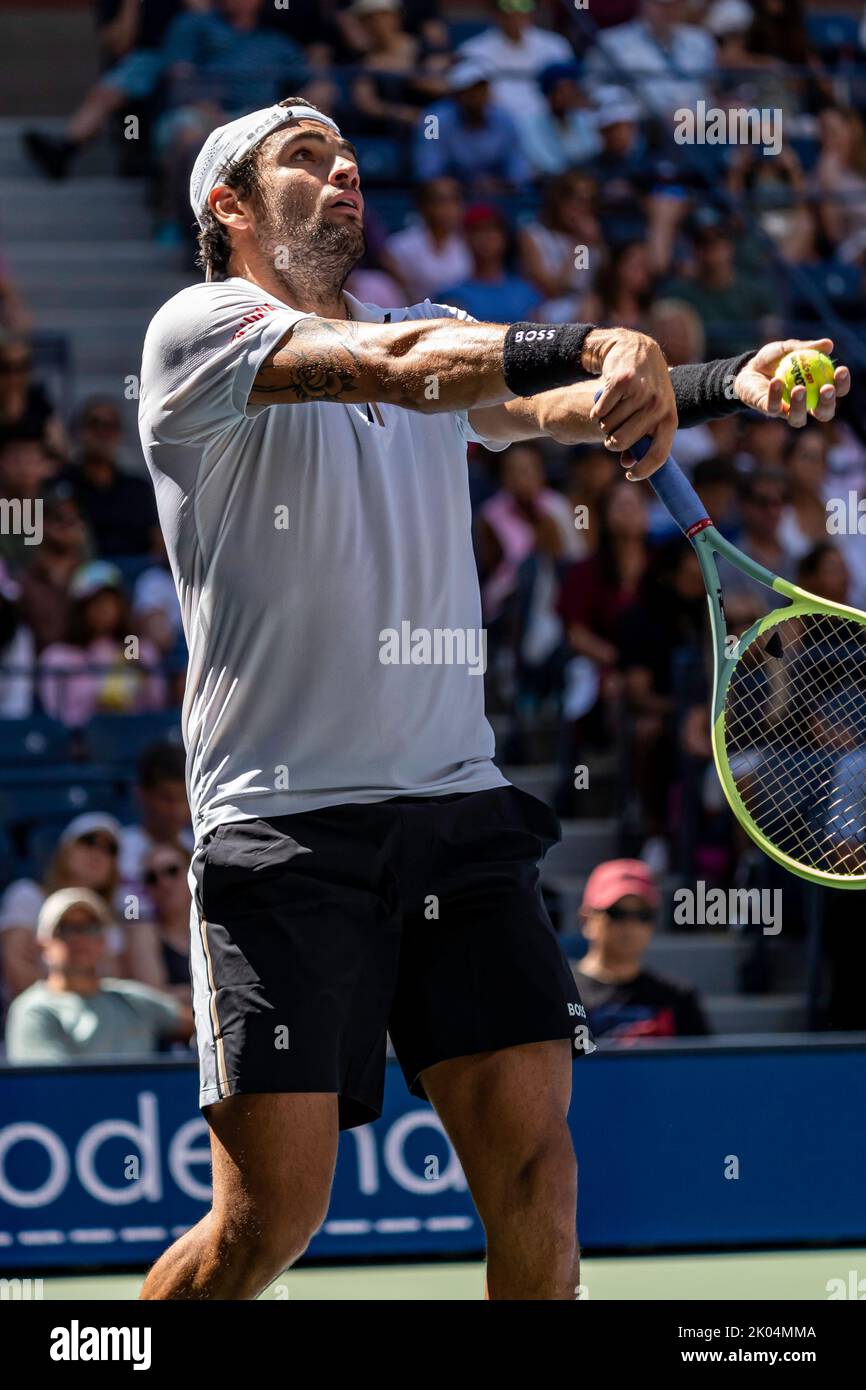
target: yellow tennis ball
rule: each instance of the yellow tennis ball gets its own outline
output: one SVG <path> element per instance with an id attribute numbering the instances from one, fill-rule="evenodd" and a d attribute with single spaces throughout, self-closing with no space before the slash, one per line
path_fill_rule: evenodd
<path id="1" fill-rule="evenodd" d="M 786 403 L 790 404 L 791 391 L 796 386 L 805 386 L 807 410 L 814 410 L 818 404 L 821 386 L 834 383 L 834 365 L 831 359 L 823 353 L 814 349 L 792 351 L 781 360 L 774 374 L 783 384 L 783 396 Z"/>

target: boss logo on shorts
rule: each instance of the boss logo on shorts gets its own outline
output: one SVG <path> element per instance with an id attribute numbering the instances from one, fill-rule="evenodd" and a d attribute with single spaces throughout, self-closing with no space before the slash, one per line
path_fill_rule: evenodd
<path id="1" fill-rule="evenodd" d="M 569 1002 L 567 1006 L 569 1014 L 572 1016 L 576 1016 L 585 1019 L 587 1017 L 585 1009 L 582 1004 Z"/>

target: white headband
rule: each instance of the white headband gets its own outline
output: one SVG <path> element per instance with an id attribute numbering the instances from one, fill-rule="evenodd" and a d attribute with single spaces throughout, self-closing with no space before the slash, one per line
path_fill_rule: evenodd
<path id="1" fill-rule="evenodd" d="M 311 108 L 302 104 L 290 107 L 275 105 L 252 112 L 213 130 L 206 140 L 195 161 L 190 180 L 190 202 L 199 224 L 203 226 L 203 215 L 207 209 L 209 194 L 220 182 L 226 168 L 246 155 L 270 133 L 288 122 L 302 118 L 316 121 L 329 127 L 339 135 L 339 128 L 332 119 Z"/>

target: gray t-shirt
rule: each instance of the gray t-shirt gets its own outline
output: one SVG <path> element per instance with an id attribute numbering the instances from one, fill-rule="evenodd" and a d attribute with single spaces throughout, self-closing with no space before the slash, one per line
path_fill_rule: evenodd
<path id="1" fill-rule="evenodd" d="M 119 979 L 103 979 L 96 994 L 85 996 L 71 992 L 60 993 L 51 989 L 43 982 L 36 982 L 14 999 L 9 1007 L 6 1028 L 7 1056 L 13 1063 L 59 1061 L 82 1057 L 113 1057 L 154 1051 L 159 1037 L 176 1033 L 180 1015 L 179 1005 L 171 996 L 138 982 Z"/>
<path id="2" fill-rule="evenodd" d="M 373 802 L 401 794 L 430 795 L 477 791 L 507 784 L 492 762 L 495 740 L 484 714 L 482 613 L 472 545 L 466 442 L 480 439 L 463 411 L 428 415 L 393 406 L 330 403 L 250 405 L 247 400 L 261 363 L 302 314 L 240 277 L 184 289 L 159 310 L 148 329 L 143 354 L 139 427 L 180 601 L 190 656 L 183 715 L 189 793 L 197 839 L 224 822 L 305 811 L 339 803 Z M 345 296 L 354 319 L 376 321 L 467 316 L 452 308 L 426 302 L 389 312 Z"/>

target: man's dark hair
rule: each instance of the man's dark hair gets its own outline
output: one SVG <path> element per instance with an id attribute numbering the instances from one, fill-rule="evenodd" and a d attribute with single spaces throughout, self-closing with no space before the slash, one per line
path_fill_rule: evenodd
<path id="1" fill-rule="evenodd" d="M 207 209 L 203 214 L 203 223 L 198 232 L 198 248 L 197 263 L 211 280 L 218 281 L 228 278 L 232 247 L 228 229 Z M 233 189 L 243 199 L 255 199 L 258 189 L 261 143 L 244 156 L 230 164 L 223 170 L 220 181 Z M 293 96 L 282 100 L 279 105 L 289 107 L 296 105 L 305 105 L 315 112 L 320 110 L 303 97 Z"/>
<path id="2" fill-rule="evenodd" d="M 137 779 L 140 786 L 146 790 L 165 782 L 185 781 L 186 762 L 184 749 L 181 744 L 166 741 L 153 744 L 144 749 L 139 758 L 137 768 Z"/>

